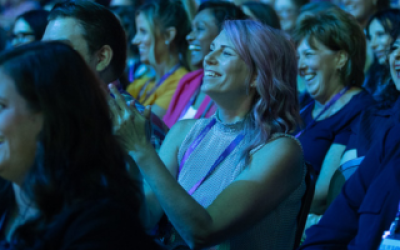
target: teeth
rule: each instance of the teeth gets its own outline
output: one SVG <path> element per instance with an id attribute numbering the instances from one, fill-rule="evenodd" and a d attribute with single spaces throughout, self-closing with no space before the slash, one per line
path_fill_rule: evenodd
<path id="1" fill-rule="evenodd" d="M 305 75 L 305 80 L 307 81 L 311 80 L 316 76 L 314 75 Z"/>
<path id="2" fill-rule="evenodd" d="M 206 71 L 205 74 L 205 76 L 218 77 L 216 74 L 216 73 L 210 71 Z"/>
<path id="3" fill-rule="evenodd" d="M 201 49 L 201 47 L 196 45 L 189 45 L 189 50 L 194 51 L 200 51 Z"/>

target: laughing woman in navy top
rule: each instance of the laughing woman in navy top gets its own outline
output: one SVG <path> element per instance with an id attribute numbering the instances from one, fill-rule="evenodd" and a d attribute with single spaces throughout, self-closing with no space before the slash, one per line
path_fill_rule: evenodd
<path id="1" fill-rule="evenodd" d="M 354 18 L 338 8 L 331 9 L 314 15 L 305 15 L 300 19 L 293 36 L 297 46 L 299 75 L 305 80 L 307 90 L 314 101 L 304 108 L 301 113 L 303 124 L 302 128 L 297 131 L 297 136 L 304 148 L 305 159 L 309 162 L 318 174 L 318 178 L 311 212 L 320 215 L 326 210 L 326 197 L 332 175 L 339 166 L 340 158 L 345 149 L 350 133 L 349 128 L 360 112 L 373 103 L 372 97 L 360 87 L 364 78 L 363 70 L 365 61 L 365 48 L 366 44 L 363 32 Z"/>

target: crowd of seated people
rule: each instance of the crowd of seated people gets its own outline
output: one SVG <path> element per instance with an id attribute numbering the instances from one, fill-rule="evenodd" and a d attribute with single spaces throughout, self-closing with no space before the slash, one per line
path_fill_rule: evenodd
<path id="1" fill-rule="evenodd" d="M 1 0 L 0 8 L 0 250 L 33 249 L 161 249 L 174 250 L 197 249 L 217 250 L 366 249 L 389 249 L 400 244 L 400 132 L 400 3 L 388 0 L 134 0 L 51 0 L 45 1 Z"/>

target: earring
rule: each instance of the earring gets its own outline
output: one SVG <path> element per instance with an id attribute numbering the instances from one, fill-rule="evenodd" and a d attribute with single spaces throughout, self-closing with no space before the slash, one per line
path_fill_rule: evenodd
<path id="1" fill-rule="evenodd" d="M 166 43 L 164 44 L 169 45 L 169 41 L 168 40 L 164 42 Z"/>

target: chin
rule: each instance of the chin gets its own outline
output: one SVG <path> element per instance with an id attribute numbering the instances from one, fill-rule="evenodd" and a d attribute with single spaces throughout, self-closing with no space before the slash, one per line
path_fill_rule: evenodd
<path id="1" fill-rule="evenodd" d="M 191 63 L 192 66 L 197 69 L 203 68 L 203 62 L 204 61 L 200 60 L 195 59 L 197 60 L 192 60 Z"/>

